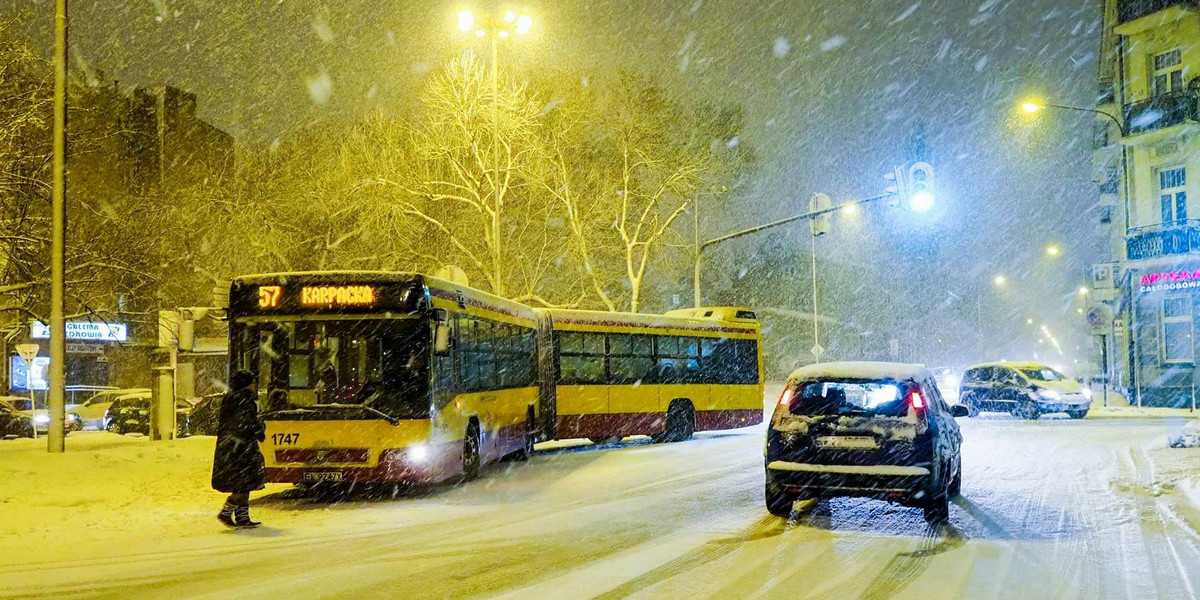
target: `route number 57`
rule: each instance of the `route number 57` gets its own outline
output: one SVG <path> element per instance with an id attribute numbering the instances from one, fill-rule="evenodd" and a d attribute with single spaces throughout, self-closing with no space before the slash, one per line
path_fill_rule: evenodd
<path id="1" fill-rule="evenodd" d="M 281 295 L 281 286 L 260 286 L 258 289 L 258 303 L 260 308 L 278 308 Z"/>

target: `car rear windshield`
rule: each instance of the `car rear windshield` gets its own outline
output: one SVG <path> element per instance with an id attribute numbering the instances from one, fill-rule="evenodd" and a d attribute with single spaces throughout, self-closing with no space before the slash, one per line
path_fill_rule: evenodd
<path id="1" fill-rule="evenodd" d="M 838 380 L 834 381 L 816 381 L 799 383 L 790 406 L 791 414 L 811 416 L 840 415 L 874 415 L 899 417 L 907 414 L 907 406 L 903 399 L 903 391 L 905 386 L 893 380 Z"/>

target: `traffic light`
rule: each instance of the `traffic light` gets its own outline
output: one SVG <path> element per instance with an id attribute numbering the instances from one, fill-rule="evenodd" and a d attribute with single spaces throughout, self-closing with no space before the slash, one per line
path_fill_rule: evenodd
<path id="1" fill-rule="evenodd" d="M 831 213 L 827 211 L 825 214 L 810 218 L 810 228 L 813 236 L 819 236 L 828 233 L 830 229 Z M 832 200 L 829 195 L 822 193 L 816 193 L 810 198 L 809 207 L 809 212 L 826 211 L 832 208 Z"/>
<path id="2" fill-rule="evenodd" d="M 932 210 L 936 201 L 934 171 L 932 165 L 926 162 L 918 162 L 909 166 L 905 198 L 908 209 L 918 214 L 924 214 Z"/>

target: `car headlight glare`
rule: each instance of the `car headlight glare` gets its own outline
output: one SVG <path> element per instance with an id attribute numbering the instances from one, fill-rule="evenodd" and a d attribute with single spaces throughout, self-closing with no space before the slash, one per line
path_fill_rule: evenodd
<path id="1" fill-rule="evenodd" d="M 418 445 L 409 448 L 407 452 L 407 458 L 413 462 L 421 463 L 427 460 L 429 453 L 428 448 L 422 445 Z"/>
<path id="2" fill-rule="evenodd" d="M 1043 389 L 1039 393 L 1042 398 L 1049 400 L 1057 400 L 1061 399 L 1062 395 L 1057 391 L 1053 390 Z"/>
<path id="3" fill-rule="evenodd" d="M 1085 388 L 1082 389 L 1082 394 L 1085 398 L 1090 399 L 1091 399 L 1093 394 L 1091 389 Z"/>
<path id="4" fill-rule="evenodd" d="M 51 421 L 48 415 L 43 415 L 39 414 L 34 417 L 35 424 L 43 425 L 47 424 Z"/>

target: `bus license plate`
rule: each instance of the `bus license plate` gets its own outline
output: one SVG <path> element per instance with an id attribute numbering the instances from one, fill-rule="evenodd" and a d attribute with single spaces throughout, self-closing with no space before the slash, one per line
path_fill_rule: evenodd
<path id="1" fill-rule="evenodd" d="M 822 448 L 827 449 L 856 450 L 869 450 L 878 448 L 878 445 L 874 437 L 866 436 L 825 436 L 816 438 L 817 445 Z"/>
<path id="2" fill-rule="evenodd" d="M 303 474 L 303 481 L 308 482 L 342 482 L 344 474 L 340 472 L 309 472 Z"/>

